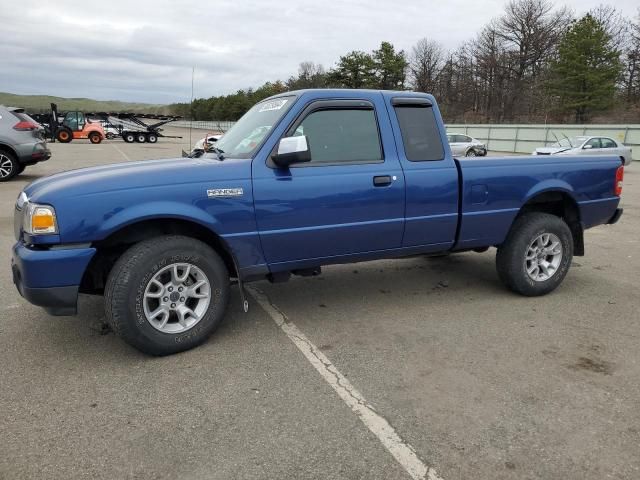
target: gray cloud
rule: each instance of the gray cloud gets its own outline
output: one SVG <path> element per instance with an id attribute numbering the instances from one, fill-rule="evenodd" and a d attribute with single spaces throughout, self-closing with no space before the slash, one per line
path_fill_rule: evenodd
<path id="1" fill-rule="evenodd" d="M 8 0 L 0 0 L 5 5 L 0 7 L 0 91 L 164 103 L 189 100 L 192 66 L 196 67 L 196 97 L 204 97 L 232 92 L 240 88 L 255 87 L 269 80 L 284 79 L 296 72 L 299 61 L 310 60 L 331 67 L 340 55 L 355 49 L 367 51 L 376 48 L 383 39 L 392 42 L 398 48 L 408 50 L 420 38 L 428 36 L 452 48 L 473 37 L 478 29 L 503 10 L 504 0 L 451 0 L 447 2 L 408 0 L 399 3 L 357 0 L 336 2 L 260 0 L 202 2 L 190 0 L 175 2 L 111 0 L 107 2 L 83 2 L 63 0 L 48 3 L 26 0 L 7 6 Z M 568 0 L 562 3 L 582 12 L 599 4 L 602 0 Z M 615 6 L 630 16 L 636 14 L 637 0 L 615 0 Z"/>

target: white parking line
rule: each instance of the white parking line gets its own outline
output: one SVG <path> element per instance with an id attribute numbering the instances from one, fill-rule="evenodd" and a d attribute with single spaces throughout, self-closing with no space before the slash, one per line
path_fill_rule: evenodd
<path id="1" fill-rule="evenodd" d="M 387 420 L 377 413 L 374 408 L 353 386 L 347 379 L 317 347 L 274 305 L 270 301 L 266 295 L 254 286 L 246 286 L 247 290 L 252 296 L 304 355 L 325 380 L 377 438 L 414 480 L 442 480 L 437 474 L 434 468 L 427 466 L 417 455 L 413 447 L 401 438 Z"/>
<path id="2" fill-rule="evenodd" d="M 125 160 L 130 161 L 131 161 L 131 158 L 126 154 L 117 146 L 116 147 L 115 143 L 111 143 L 111 144 L 122 156 Z"/>

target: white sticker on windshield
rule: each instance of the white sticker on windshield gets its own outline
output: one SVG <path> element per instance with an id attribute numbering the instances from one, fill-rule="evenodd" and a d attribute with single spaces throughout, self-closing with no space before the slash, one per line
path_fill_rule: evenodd
<path id="1" fill-rule="evenodd" d="M 275 100 L 264 103 L 260 109 L 259 108 L 259 112 L 271 111 L 280 109 L 286 104 L 288 100 L 286 99 L 282 99 L 280 100 Z"/>

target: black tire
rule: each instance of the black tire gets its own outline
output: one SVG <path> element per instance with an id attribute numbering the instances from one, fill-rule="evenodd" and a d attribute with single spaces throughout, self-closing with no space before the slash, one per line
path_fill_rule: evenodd
<path id="1" fill-rule="evenodd" d="M 525 214 L 516 219 L 504 243 L 498 247 L 496 262 L 497 271 L 501 280 L 508 288 L 517 293 L 527 296 L 538 296 L 546 294 L 558 287 L 565 277 L 571 265 L 573 254 L 573 240 L 571 231 L 566 223 L 560 218 L 551 214 L 533 212 Z M 560 261 L 557 267 L 547 280 L 535 280 L 527 273 L 526 258 L 527 252 L 534 241 L 543 234 L 552 234 L 558 238 L 562 248 Z M 550 258 L 542 255 L 543 259 Z"/>
<path id="2" fill-rule="evenodd" d="M 135 136 L 134 134 L 130 132 L 125 132 L 127 133 L 123 133 L 122 137 L 125 142 L 128 143 L 133 143 L 135 140 Z"/>
<path id="3" fill-rule="evenodd" d="M 145 134 L 143 133 L 139 133 L 135 135 L 135 141 L 139 143 L 145 143 L 147 140 L 147 138 Z"/>
<path id="4" fill-rule="evenodd" d="M 152 143 L 157 143 L 158 138 L 156 134 L 155 134 L 152 133 L 147 135 L 147 142 Z"/>
<path id="5" fill-rule="evenodd" d="M 20 164 L 17 169 L 16 174 L 17 175 L 21 174 L 26 168 L 26 165 L 22 164 Z"/>
<path id="6" fill-rule="evenodd" d="M 111 139 L 115 138 L 115 135 L 113 133 L 109 132 L 108 131 L 105 135 L 108 140 L 113 140 Z"/>
<path id="7" fill-rule="evenodd" d="M 10 180 L 21 172 L 24 168 L 24 166 L 18 163 L 17 158 L 13 153 L 6 150 L 0 150 L 0 182 L 4 182 Z M 19 169 L 22 167 L 22 170 Z"/>
<path id="8" fill-rule="evenodd" d="M 97 132 L 93 132 L 89 134 L 89 139 L 92 144 L 100 144 L 102 140 L 102 136 L 98 133 Z"/>
<path id="9" fill-rule="evenodd" d="M 70 143 L 73 139 L 73 134 L 71 130 L 67 128 L 60 128 L 56 133 L 56 138 L 59 142 L 64 143 Z"/>
<path id="10" fill-rule="evenodd" d="M 476 151 L 474 149 L 470 149 L 466 152 L 465 156 L 468 157 L 476 157 L 477 155 Z"/>
<path id="11" fill-rule="evenodd" d="M 126 342 L 144 353 L 158 356 L 171 354 L 190 349 L 204 342 L 220 324 L 227 306 L 229 294 L 229 274 L 224 262 L 217 253 L 201 241 L 183 236 L 171 235 L 159 237 L 141 242 L 128 249 L 116 262 L 109 275 L 105 289 L 105 309 L 107 321 L 114 332 Z M 164 267 L 179 262 L 190 263 L 200 269 L 209 278 L 211 295 L 209 305 L 199 321 L 191 328 L 181 333 L 165 333 L 151 325 L 144 313 L 145 290 L 151 279 Z"/>

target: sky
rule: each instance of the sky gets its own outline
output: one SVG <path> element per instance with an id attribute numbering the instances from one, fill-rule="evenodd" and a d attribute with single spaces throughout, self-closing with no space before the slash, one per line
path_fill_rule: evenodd
<path id="1" fill-rule="evenodd" d="M 0 0 L 0 91 L 22 94 L 32 94 L 157 103 L 189 102 L 191 94 L 191 73 L 195 66 L 195 98 L 232 93 L 242 88 L 257 87 L 267 81 L 286 79 L 297 72 L 300 61 L 313 61 L 331 68 L 341 55 L 353 50 L 372 51 L 384 40 L 407 52 L 420 38 L 429 37 L 452 49 L 474 37 L 481 27 L 502 13 L 506 0 L 405 0 L 401 2 L 368 0 L 344 0 L 337 2 L 314 0 L 177 0 L 111 0 L 98 2 L 13 0 Z M 607 0 L 565 0 L 554 4 L 569 6 L 579 15 Z M 639 5 L 637 0 L 608 0 L 625 15 L 635 17 Z"/>

